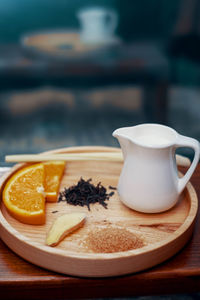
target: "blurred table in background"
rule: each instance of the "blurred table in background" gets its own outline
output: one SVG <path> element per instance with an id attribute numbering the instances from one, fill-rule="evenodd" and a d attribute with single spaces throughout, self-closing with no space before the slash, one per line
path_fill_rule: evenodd
<path id="1" fill-rule="evenodd" d="M 167 58 L 155 43 L 139 42 L 131 44 L 122 44 L 105 48 L 100 51 L 81 58 L 74 57 L 73 59 L 61 56 L 52 55 L 39 55 L 33 51 L 28 51 L 18 44 L 12 44 L 0 45 L 0 92 L 11 90 L 30 89 L 43 86 L 44 85 L 67 88 L 81 88 L 88 89 L 92 87 L 115 85 L 138 85 L 143 87 L 143 106 L 146 122 L 152 122 L 167 123 L 167 94 L 168 88 L 169 66 Z"/>

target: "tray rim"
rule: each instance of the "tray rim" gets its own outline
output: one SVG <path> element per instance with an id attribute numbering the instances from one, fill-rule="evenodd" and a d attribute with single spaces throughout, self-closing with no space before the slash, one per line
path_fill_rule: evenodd
<path id="1" fill-rule="evenodd" d="M 142 247 L 142 248 L 119 252 L 111 253 L 76 253 L 69 251 L 57 248 L 53 248 L 45 245 L 41 245 L 40 243 L 32 241 L 28 238 L 15 229 L 6 219 L 0 208 L 0 224 L 8 234 L 13 236 L 14 239 L 18 240 L 35 249 L 44 251 L 50 254 L 56 254 L 60 256 L 67 257 L 71 257 L 79 259 L 97 260 L 109 260 L 113 259 L 139 255 L 152 252 L 163 246 L 166 246 L 175 240 L 174 235 L 175 233 L 176 238 L 180 237 L 183 233 L 189 229 L 195 221 L 198 209 L 198 200 L 196 192 L 194 188 L 190 182 L 189 182 L 186 187 L 190 200 L 192 196 L 195 200 L 191 201 L 191 204 L 189 212 L 184 222 L 173 234 L 166 238 L 161 241 Z M 73 152 L 75 151 L 80 152 L 89 151 L 103 151 L 101 152 L 110 151 L 120 151 L 120 148 L 100 146 L 79 146 L 75 147 L 69 147 L 52 150 L 44 152 L 45 154 L 50 153 Z M 28 164 L 27 163 L 23 163 L 14 165 L 6 174 L 2 176 L 0 182 L 0 187 L 2 191 L 4 185 L 6 181 L 14 172 Z M 0 237 L 4 240 L 1 236 L 1 230 L 0 233 Z"/>

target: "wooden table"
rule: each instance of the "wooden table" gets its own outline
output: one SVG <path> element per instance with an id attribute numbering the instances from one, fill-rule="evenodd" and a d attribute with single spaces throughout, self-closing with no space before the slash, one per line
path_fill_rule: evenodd
<path id="1" fill-rule="evenodd" d="M 72 59 L 53 56 L 37 55 L 17 44 L 0 44 L 0 93 L 13 90 L 21 90 L 37 88 L 44 86 L 50 86 L 58 88 L 71 89 L 86 89 L 110 86 L 135 85 L 143 87 L 143 95 L 142 99 L 145 122 L 150 122 L 167 123 L 168 105 L 168 90 L 170 66 L 168 59 L 158 43 L 138 42 L 134 42 L 129 45 L 123 44 L 118 47 L 112 47 L 102 51 L 97 54 L 80 59 Z"/>
<path id="2" fill-rule="evenodd" d="M 0 240 L 0 295 L 1 299 L 36 299 L 59 299 L 115 297 L 129 297 L 139 295 L 152 295 L 161 294 L 184 293 L 200 292 L 200 213 L 198 212 L 197 220 L 192 240 L 175 256 L 164 263 L 149 270 L 134 274 L 120 277 L 95 279 L 87 278 L 79 278 L 62 275 L 47 271 L 31 264 L 25 261 L 16 255 Z M 197 192 L 200 199 L 200 164 L 194 174 L 191 181 Z M 181 171 L 185 171 L 182 167 Z"/>

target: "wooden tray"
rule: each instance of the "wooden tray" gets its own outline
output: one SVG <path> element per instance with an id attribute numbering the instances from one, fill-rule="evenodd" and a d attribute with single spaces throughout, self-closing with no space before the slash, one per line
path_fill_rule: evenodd
<path id="1" fill-rule="evenodd" d="M 192 234 L 198 206 L 198 201 L 196 193 L 190 182 L 181 196 L 176 206 L 172 209 L 164 213 L 154 214 L 146 214 L 137 212 L 128 208 L 121 203 L 116 192 L 108 202 L 108 210 L 97 203 L 92 206 L 90 213 L 86 207 L 85 208 L 69 205 L 63 202 L 57 203 L 47 203 L 46 208 L 46 224 L 42 226 L 35 226 L 22 224 L 10 216 L 7 212 L 2 202 L 0 209 L 0 235 L 3 241 L 16 253 L 25 259 L 37 265 L 51 270 L 70 275 L 96 277 L 115 276 L 140 271 L 151 267 L 164 261 L 179 251 L 188 241 Z M 96 227 L 102 229 L 110 224 L 113 226 L 128 229 L 144 240 L 145 246 L 137 249 L 123 252 L 107 253 L 94 253 L 88 250 L 83 243 L 88 231 Z M 60 189 L 76 184 L 80 177 L 87 179 L 91 178 L 96 185 L 100 180 L 105 187 L 112 186 L 117 186 L 119 175 L 122 167 L 122 163 L 112 162 L 82 161 L 84 162 L 67 162 L 65 174 L 61 183 Z M 45 240 L 46 234 L 54 219 L 59 215 L 75 211 L 84 211 L 87 215 L 87 220 L 85 226 L 64 239 L 57 247 L 53 248 L 45 245 Z M 116 148 L 104 147 L 75 147 L 57 150 L 52 152 L 62 153 L 113 151 L 120 151 Z M 10 172 L 4 175 L 1 179 L 0 185 L 2 189 L 9 176 L 25 164 L 18 164 L 12 168 Z M 59 212 L 51 213 L 56 210 Z"/>
<path id="2" fill-rule="evenodd" d="M 48 60 L 50 59 L 55 61 L 59 60 L 68 62 L 72 60 L 88 60 L 95 59 L 97 55 L 107 54 L 108 49 L 112 49 L 118 45 L 120 41 L 117 37 L 110 41 L 110 43 L 102 44 L 90 45 L 86 45 L 81 42 L 79 32 L 75 30 L 64 30 L 54 30 L 34 32 L 22 37 L 21 42 L 23 47 L 29 55 L 35 56 L 41 58 Z"/>

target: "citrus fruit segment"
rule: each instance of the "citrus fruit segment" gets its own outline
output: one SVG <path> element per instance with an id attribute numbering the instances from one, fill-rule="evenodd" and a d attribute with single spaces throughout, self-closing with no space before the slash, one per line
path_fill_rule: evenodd
<path id="1" fill-rule="evenodd" d="M 58 193 L 61 180 L 62 176 L 64 172 L 65 166 L 65 162 L 63 161 L 50 161 L 48 162 L 43 162 L 44 166 L 45 178 L 44 187 L 46 195 L 46 201 L 49 202 L 56 202 L 57 200 Z"/>
<path id="2" fill-rule="evenodd" d="M 28 166 L 16 172 L 7 182 L 4 188 L 2 197 L 4 205 L 5 205 L 9 213 L 18 220 L 24 223 L 29 224 L 45 224 L 45 205 L 44 182 L 44 164 L 33 164 L 35 165 Z"/>

